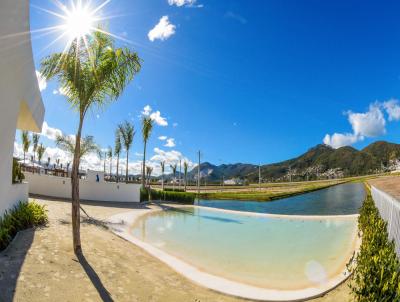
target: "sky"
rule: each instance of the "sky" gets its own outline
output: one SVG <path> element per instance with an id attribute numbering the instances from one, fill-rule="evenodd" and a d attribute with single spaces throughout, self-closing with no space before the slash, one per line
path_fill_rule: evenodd
<path id="1" fill-rule="evenodd" d="M 160 159 L 174 164 L 181 158 L 193 166 L 197 160 L 196 151 L 201 150 L 202 160 L 216 164 L 240 162 L 258 164 L 273 163 L 297 156 L 318 144 L 325 143 L 335 148 L 349 144 L 359 149 L 378 139 L 400 143 L 400 90 L 400 26 L 398 22 L 399 1 L 318 1 L 270 0 L 266 1 L 156 0 L 110 0 L 98 11 L 108 31 L 118 37 L 115 44 L 135 50 L 143 61 L 141 71 L 128 86 L 119 99 L 102 110 L 90 112 L 85 121 L 84 134 L 92 135 L 102 148 L 113 146 L 115 128 L 125 120 L 133 122 L 137 131 L 130 155 L 130 172 L 138 173 L 143 147 L 140 131 L 140 118 L 145 114 L 150 115 L 156 124 L 149 143 L 148 165 L 154 165 L 156 175 Z M 42 96 L 46 111 L 42 140 L 47 147 L 47 156 L 66 157 L 54 144 L 55 133 L 75 134 L 77 127 L 77 115 L 70 107 L 57 82 L 41 79 L 39 75 Z M 49 54 L 62 51 L 66 44 L 66 38 L 56 40 L 60 33 L 39 30 L 60 24 L 60 19 L 47 11 L 62 13 L 55 1 L 31 0 L 31 25 L 34 60 L 38 71 L 42 59 Z M 102 163 L 93 154 L 83 162 L 91 167 L 98 166 Z M 105 1 L 91 0 L 91 7 L 96 7 Z M 17 132 L 16 153 L 20 152 L 19 137 Z M 70 8 L 70 0 L 60 1 Z"/>

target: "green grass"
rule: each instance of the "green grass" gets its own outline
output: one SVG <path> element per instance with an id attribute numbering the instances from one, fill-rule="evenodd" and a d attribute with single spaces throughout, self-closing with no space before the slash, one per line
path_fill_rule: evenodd
<path id="1" fill-rule="evenodd" d="M 47 212 L 44 207 L 35 202 L 20 202 L 10 210 L 5 212 L 3 216 L 0 219 L 0 251 L 6 248 L 11 241 L 17 233 L 19 231 L 29 228 L 46 224 L 48 221 Z"/>

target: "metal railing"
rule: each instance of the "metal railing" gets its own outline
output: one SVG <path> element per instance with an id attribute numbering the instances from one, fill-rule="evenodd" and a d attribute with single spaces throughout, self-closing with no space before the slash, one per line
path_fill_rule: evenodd
<path id="1" fill-rule="evenodd" d="M 400 202 L 396 199 L 390 195 L 380 190 L 373 186 L 371 186 L 371 194 L 376 206 L 378 209 L 381 216 L 388 224 L 388 236 L 390 240 L 394 240 L 397 255 L 400 257 Z"/>

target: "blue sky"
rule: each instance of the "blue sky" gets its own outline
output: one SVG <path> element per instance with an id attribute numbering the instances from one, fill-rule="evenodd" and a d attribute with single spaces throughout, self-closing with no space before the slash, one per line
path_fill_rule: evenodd
<path id="1" fill-rule="evenodd" d="M 348 143 L 359 149 L 377 139 L 400 142 L 399 128 L 400 108 L 396 100 L 400 95 L 400 26 L 398 22 L 399 1 L 285 1 L 135 0 L 111 0 L 101 11 L 102 16 L 114 16 L 106 21 L 109 31 L 131 42 L 117 41 L 119 45 L 127 45 L 138 52 L 143 61 L 143 68 L 118 101 L 112 104 L 103 112 L 91 112 L 85 121 L 84 132 L 93 135 L 103 148 L 113 144 L 116 125 L 126 119 L 134 121 L 137 131 L 131 155 L 132 160 L 138 160 L 143 147 L 139 133 L 139 116 L 147 104 L 153 113 L 158 111 L 169 125 L 155 127 L 149 146 L 150 154 L 154 162 L 163 157 L 175 159 L 178 154 L 195 162 L 195 152 L 200 149 L 205 160 L 218 164 L 239 162 L 268 163 L 284 160 L 298 155 L 324 140 L 336 147 Z M 42 92 L 46 113 L 45 120 L 50 128 L 56 128 L 68 134 L 76 133 L 77 116 L 70 109 L 63 95 L 54 94 L 59 84 L 50 81 Z M 59 19 L 39 9 L 59 10 L 53 1 L 31 0 L 31 27 L 33 31 L 59 23 Z M 66 44 L 63 39 L 47 47 L 60 33 L 45 35 L 33 32 L 33 49 L 35 61 L 38 70 L 42 58 L 52 52 L 62 50 Z M 168 148 L 159 136 L 173 138 L 176 146 Z M 47 146 L 54 146 L 51 140 L 43 138 Z M 94 6 L 102 2 L 92 0 Z M 159 27 L 149 33 L 160 22 Z"/>

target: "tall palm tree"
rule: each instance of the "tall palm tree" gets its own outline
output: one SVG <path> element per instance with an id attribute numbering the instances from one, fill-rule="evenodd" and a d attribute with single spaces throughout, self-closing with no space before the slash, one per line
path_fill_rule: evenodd
<path id="1" fill-rule="evenodd" d="M 177 164 L 175 163 L 176 164 L 171 164 L 170 167 L 172 169 L 173 173 L 173 191 L 175 191 L 175 186 L 176 174 Z"/>
<path id="2" fill-rule="evenodd" d="M 33 170 L 32 170 L 34 174 L 35 169 L 34 168 L 35 158 L 39 142 L 40 136 L 39 134 L 35 133 L 34 132 L 32 136 L 33 152 Z"/>
<path id="3" fill-rule="evenodd" d="M 153 126 L 153 121 L 150 117 L 146 116 L 142 118 L 142 135 L 144 146 L 143 156 L 142 175 L 142 186 L 144 189 L 145 185 L 145 172 L 146 172 L 145 168 L 146 154 L 147 142 L 151 134 L 151 133 Z"/>
<path id="4" fill-rule="evenodd" d="M 151 177 L 151 176 L 153 169 L 151 166 L 146 166 L 147 183 L 147 186 L 150 187 Z"/>
<path id="5" fill-rule="evenodd" d="M 110 170 L 109 170 L 110 179 L 111 181 L 112 171 L 112 163 L 113 153 L 112 148 L 110 145 L 107 151 L 107 156 L 109 160 Z"/>
<path id="6" fill-rule="evenodd" d="M 119 182 L 119 159 L 121 151 L 121 135 L 119 129 L 117 129 L 115 135 L 115 142 L 114 151 L 114 155 L 117 156 L 116 173 L 116 182 Z"/>
<path id="7" fill-rule="evenodd" d="M 161 169 L 162 185 L 162 191 L 164 191 L 164 179 L 165 165 L 165 161 L 161 161 L 160 166 L 161 164 Z"/>
<path id="8" fill-rule="evenodd" d="M 31 142 L 29 138 L 29 132 L 27 131 L 22 131 L 21 136 L 22 143 L 23 147 L 23 157 L 24 155 L 23 161 L 25 165 L 26 153 L 28 152 L 29 148 Z"/>
<path id="9" fill-rule="evenodd" d="M 131 147 L 135 133 L 134 127 L 133 124 L 132 124 L 127 121 L 126 121 L 118 126 L 119 130 L 122 140 L 122 142 L 126 151 L 126 183 L 128 183 L 128 174 L 129 154 L 129 150 Z"/>
<path id="10" fill-rule="evenodd" d="M 184 189 L 186 193 L 187 183 L 187 178 L 188 168 L 188 164 L 185 160 L 184 165 Z"/>
<path id="11" fill-rule="evenodd" d="M 141 66 L 141 61 L 137 54 L 126 48 L 115 48 L 113 39 L 110 36 L 95 30 L 91 36 L 75 38 L 67 50 L 63 52 L 53 54 L 44 59 L 41 64 L 41 73 L 48 81 L 56 77 L 59 81 L 66 94 L 68 101 L 72 104 L 72 108 L 76 109 L 79 115 L 79 122 L 76 135 L 76 140 L 72 170 L 72 213 L 73 243 L 74 251 L 77 255 L 81 253 L 80 229 L 79 194 L 79 184 L 78 171 L 80 156 L 80 147 L 83 124 L 86 114 L 89 110 L 95 107 L 103 107 L 110 102 L 117 99 L 128 84 L 140 70 Z"/>
<path id="12" fill-rule="evenodd" d="M 41 161 L 45 152 L 46 148 L 42 145 L 44 144 L 40 144 L 37 149 L 37 155 L 38 161 L 40 166 L 41 165 Z M 39 174 L 40 172 L 40 167 L 39 169 Z"/>

